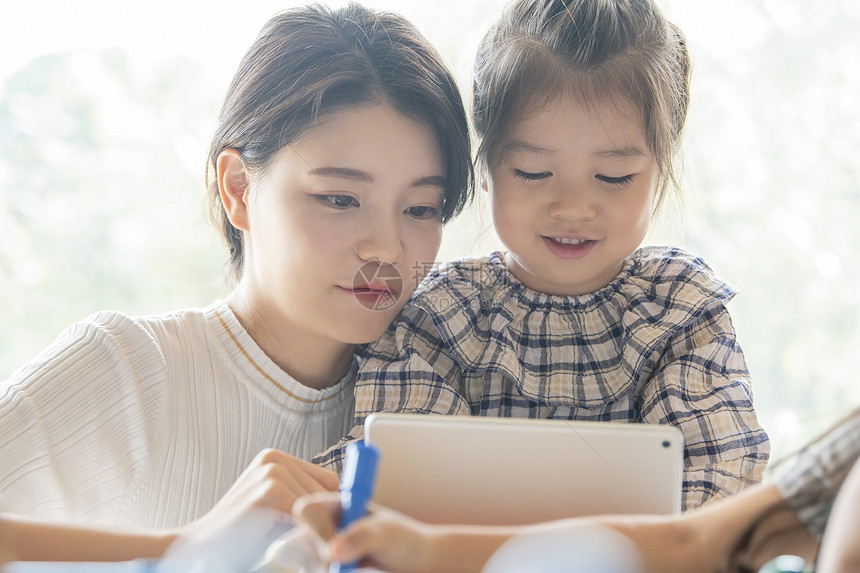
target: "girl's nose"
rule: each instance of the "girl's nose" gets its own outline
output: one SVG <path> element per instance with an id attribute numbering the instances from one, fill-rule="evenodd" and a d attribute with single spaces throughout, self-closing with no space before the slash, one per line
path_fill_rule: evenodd
<path id="1" fill-rule="evenodd" d="M 595 199 L 590 191 L 577 189 L 569 186 L 559 190 L 552 199 L 549 208 L 550 217 L 571 221 L 586 221 L 594 219 L 597 215 L 598 208 Z"/>

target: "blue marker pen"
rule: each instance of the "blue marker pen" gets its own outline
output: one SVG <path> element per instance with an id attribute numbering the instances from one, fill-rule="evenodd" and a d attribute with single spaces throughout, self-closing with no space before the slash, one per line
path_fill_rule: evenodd
<path id="1" fill-rule="evenodd" d="M 340 529 L 346 528 L 349 524 L 365 515 L 367 504 L 372 497 L 379 457 L 379 452 L 377 448 L 362 441 L 357 441 L 348 445 L 346 451 L 346 457 L 340 492 L 342 512 Z M 329 573 L 347 573 L 355 570 L 358 564 L 353 562 L 344 564 L 338 563 L 331 564 Z"/>

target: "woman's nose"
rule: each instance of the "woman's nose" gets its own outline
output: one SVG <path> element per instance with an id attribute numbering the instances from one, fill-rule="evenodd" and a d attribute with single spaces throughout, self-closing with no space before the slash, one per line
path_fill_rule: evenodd
<path id="1" fill-rule="evenodd" d="M 357 256 L 363 260 L 391 264 L 399 263 L 404 251 L 399 231 L 395 224 L 378 221 L 365 221 L 366 227 L 362 237 L 357 242 L 355 251 Z"/>

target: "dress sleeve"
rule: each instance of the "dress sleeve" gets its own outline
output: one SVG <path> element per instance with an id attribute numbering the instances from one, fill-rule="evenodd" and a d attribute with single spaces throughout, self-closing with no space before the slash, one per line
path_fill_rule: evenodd
<path id="1" fill-rule="evenodd" d="M 153 341 L 145 331 L 124 316 L 104 313 L 69 327 L 52 345 L 0 385 L 0 507 L 3 511 L 41 518 L 98 522 L 114 514 L 125 501 L 146 461 L 154 420 L 159 407 L 159 388 L 164 384 L 164 365 L 152 351 Z"/>
<path id="2" fill-rule="evenodd" d="M 374 412 L 394 412 L 453 415 L 469 415 L 471 410 L 461 394 L 462 376 L 460 368 L 447 349 L 429 315 L 423 310 L 408 306 L 384 335 L 364 350 L 356 381 L 355 394 L 356 401 L 353 428 L 339 443 L 315 458 L 313 462 L 340 473 L 346 446 L 351 442 L 363 438 L 363 425 L 367 416 Z"/>
<path id="3" fill-rule="evenodd" d="M 782 496 L 813 535 L 821 539 L 835 499 L 840 487 L 853 466 L 860 460 L 860 410 L 856 410 L 849 418 L 832 430 L 805 448 L 785 463 L 777 465 L 774 481 Z"/>
<path id="4" fill-rule="evenodd" d="M 686 510 L 693 509 L 713 498 L 726 497 L 736 493 L 747 486 L 761 481 L 770 451 L 769 438 L 759 423 L 753 407 L 751 381 L 745 359 L 736 339 L 731 319 L 722 301 L 715 300 L 705 308 L 690 323 L 673 334 L 642 394 L 640 416 L 647 423 L 675 425 L 682 430 L 685 440 L 685 451 L 682 506 Z"/>

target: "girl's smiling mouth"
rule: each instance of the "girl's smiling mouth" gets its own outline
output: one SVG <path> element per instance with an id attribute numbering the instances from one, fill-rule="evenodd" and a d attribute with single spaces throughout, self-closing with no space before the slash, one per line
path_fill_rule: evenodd
<path id="1" fill-rule="evenodd" d="M 562 259 L 569 260 L 579 259 L 585 257 L 592 249 L 597 242 L 596 240 L 579 238 L 540 236 L 544 243 L 552 254 Z"/>

